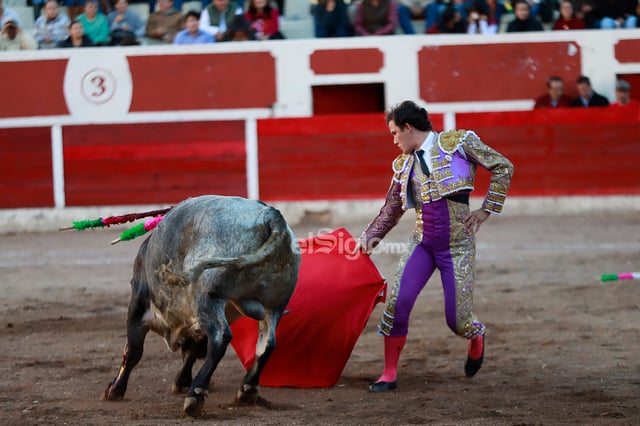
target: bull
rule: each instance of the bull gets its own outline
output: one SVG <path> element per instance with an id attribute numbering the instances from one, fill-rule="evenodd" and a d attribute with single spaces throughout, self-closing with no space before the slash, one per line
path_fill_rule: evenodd
<path id="1" fill-rule="evenodd" d="M 106 400 L 121 400 L 124 396 L 130 374 L 142 357 L 144 340 L 150 330 L 162 336 L 171 351 L 181 350 L 183 363 L 173 385 L 174 392 L 187 392 L 183 408 L 184 413 L 193 417 L 201 416 L 211 377 L 232 339 L 230 323 L 242 315 L 258 320 L 259 333 L 255 361 L 242 380 L 235 401 L 241 404 L 255 404 L 265 400 L 258 396 L 260 374 L 275 346 L 275 331 L 296 285 L 301 257 L 292 232 L 279 211 L 261 202 L 242 198 L 207 195 L 188 199 L 175 206 L 140 247 L 134 264 L 127 320 L 127 337 L 119 372 L 104 392 L 102 398 Z M 194 379 L 191 369 L 199 358 L 205 359 Z"/>

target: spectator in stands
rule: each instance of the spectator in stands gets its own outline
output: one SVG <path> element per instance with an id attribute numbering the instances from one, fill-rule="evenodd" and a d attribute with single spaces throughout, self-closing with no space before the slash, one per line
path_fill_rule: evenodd
<path id="1" fill-rule="evenodd" d="M 351 25 L 344 0 L 319 0 L 317 4 L 313 5 L 311 11 L 314 21 L 315 36 L 319 38 L 332 37 L 343 37 L 352 35 L 352 30 Z"/>
<path id="2" fill-rule="evenodd" d="M 554 18 L 554 11 L 559 10 L 559 2 L 556 0 L 528 0 L 531 7 L 531 15 L 539 20 L 544 23 L 552 23 Z"/>
<path id="3" fill-rule="evenodd" d="M 583 20 L 587 29 L 600 29 L 600 23 L 601 19 L 598 17 L 596 12 L 594 8 L 593 0 L 575 0 L 576 17 Z"/>
<path id="4" fill-rule="evenodd" d="M 384 35 L 393 35 L 398 25 L 398 14 L 397 5 L 394 0 L 362 0 L 357 6 L 355 16 L 354 28 L 355 34 L 361 36 Z"/>
<path id="5" fill-rule="evenodd" d="M 65 39 L 69 35 L 68 30 L 70 22 L 69 18 L 60 12 L 57 0 L 47 0 L 44 7 L 45 11 L 35 22 L 34 27 L 34 37 L 37 42 L 40 49 L 55 48 L 59 42 Z"/>
<path id="6" fill-rule="evenodd" d="M 638 3 L 638 0 L 594 0 L 594 5 L 596 10 L 601 18 L 600 25 L 601 29 L 630 28 L 636 28 L 637 18 L 635 14 Z"/>
<path id="7" fill-rule="evenodd" d="M 274 7 L 269 4 L 269 0 L 249 0 L 247 11 L 244 16 L 251 24 L 251 28 L 254 32 L 257 40 L 271 40 L 284 39 L 283 35 L 279 30 L 279 12 L 276 7 Z"/>
<path id="8" fill-rule="evenodd" d="M 122 45 L 123 39 L 127 45 L 131 45 L 144 35 L 145 25 L 141 17 L 135 12 L 128 9 L 128 0 L 116 0 L 114 7 L 116 9 L 109 14 L 108 18 L 110 25 L 110 31 L 111 45 Z"/>
<path id="9" fill-rule="evenodd" d="M 499 31 L 502 15 L 507 12 L 504 5 L 496 0 L 475 0 L 471 2 L 468 10 L 467 27 L 467 32 L 470 34 L 495 34 Z"/>
<path id="10" fill-rule="evenodd" d="M 243 41 L 256 40 L 255 32 L 251 27 L 251 23 L 241 15 L 236 15 L 234 19 L 224 37 L 222 41 Z"/>
<path id="11" fill-rule="evenodd" d="M 428 2 L 427 0 L 397 0 L 398 14 L 398 23 L 400 27 L 405 34 L 415 34 L 415 30 L 412 21 L 414 19 L 423 19 L 425 14 L 425 9 Z"/>
<path id="12" fill-rule="evenodd" d="M 195 44 L 199 44 L 214 43 L 216 40 L 214 36 L 204 31 L 199 28 L 200 13 L 194 10 L 190 10 L 185 16 L 185 29 L 177 33 L 172 43 L 176 45 Z"/>
<path id="13" fill-rule="evenodd" d="M 570 0 L 561 0 L 559 8 L 560 16 L 553 25 L 552 30 L 574 30 L 585 29 L 586 27 L 585 23 L 581 18 L 577 17 L 574 8 L 574 3 Z"/>
<path id="14" fill-rule="evenodd" d="M 159 9 L 156 4 L 156 0 L 134 0 L 129 3 L 134 3 L 138 2 L 143 3 L 147 3 L 148 1 L 149 7 L 149 16 L 155 12 Z M 183 5 L 183 0 L 177 0 L 173 0 L 172 8 L 182 13 Z M 209 3 L 209 0 L 203 0 L 203 3 Z M 203 4 L 202 8 L 206 7 L 206 4 Z M 182 17 L 184 21 L 184 14 Z"/>
<path id="15" fill-rule="evenodd" d="M 175 9 L 173 0 L 158 0 L 157 6 L 158 10 L 150 15 L 147 20 L 145 35 L 149 42 L 166 43 L 172 43 L 177 33 L 181 31 L 184 26 L 185 18 L 182 13 Z"/>
<path id="16" fill-rule="evenodd" d="M 546 81 L 547 90 L 547 94 L 541 96 L 535 100 L 534 108 L 537 109 L 548 108 L 567 107 L 570 105 L 571 101 L 570 97 L 564 94 L 564 84 L 562 78 L 558 76 L 552 76 Z"/>
<path id="17" fill-rule="evenodd" d="M 31 35 L 21 29 L 15 19 L 11 17 L 5 18 L 2 21 L 2 28 L 0 34 L 0 51 L 6 51 L 29 50 L 37 49 L 37 44 Z"/>
<path id="18" fill-rule="evenodd" d="M 615 91 L 616 101 L 610 104 L 613 107 L 633 107 L 637 108 L 640 107 L 640 102 L 637 100 L 631 98 L 631 85 L 627 81 L 622 79 L 618 79 L 616 83 L 616 93 Z"/>
<path id="19" fill-rule="evenodd" d="M 444 0 L 434 0 L 428 4 L 425 9 L 425 32 L 430 28 L 435 25 L 439 23 L 442 14 L 448 5 Z"/>
<path id="20" fill-rule="evenodd" d="M 77 19 L 83 26 L 85 35 L 89 37 L 96 46 L 105 46 L 109 43 L 110 27 L 107 16 L 100 12 L 99 9 L 98 0 L 86 0 L 84 8 L 84 13 L 78 16 Z"/>
<path id="21" fill-rule="evenodd" d="M 467 25 L 460 13 L 454 6 L 448 6 L 442 14 L 438 23 L 426 30 L 426 34 L 463 34 L 467 33 Z"/>
<path id="22" fill-rule="evenodd" d="M 0 0 L 0 22 L 7 22 L 11 20 L 17 24 L 18 29 L 22 28 L 22 23 L 19 18 L 19 15 L 13 10 L 4 6 L 4 0 Z"/>
<path id="23" fill-rule="evenodd" d="M 69 36 L 65 40 L 58 42 L 58 47 L 64 48 L 87 47 L 95 46 L 92 40 L 84 32 L 84 27 L 82 23 L 78 20 L 74 20 L 70 22 L 69 31 Z"/>
<path id="24" fill-rule="evenodd" d="M 199 24 L 200 29 L 214 36 L 218 42 L 219 41 L 223 40 L 228 29 L 232 23 L 235 15 L 243 15 L 243 9 L 239 4 L 232 0 L 212 0 L 210 4 L 201 12 Z"/>
<path id="25" fill-rule="evenodd" d="M 544 30 L 540 22 L 536 18 L 531 15 L 531 8 L 529 3 L 525 0 L 516 0 L 513 2 L 514 8 L 515 19 L 508 24 L 506 32 L 519 32 L 540 31 Z"/>
<path id="26" fill-rule="evenodd" d="M 571 101 L 570 106 L 575 107 L 599 107 L 608 106 L 609 102 L 607 98 L 593 91 L 589 77 L 581 76 L 576 80 L 576 86 L 579 96 Z"/>

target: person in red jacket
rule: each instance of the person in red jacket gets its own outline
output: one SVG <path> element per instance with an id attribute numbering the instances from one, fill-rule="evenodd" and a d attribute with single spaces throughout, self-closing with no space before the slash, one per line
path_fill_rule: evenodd
<path id="1" fill-rule="evenodd" d="M 562 79 L 558 76 L 551 76 L 547 81 L 547 94 L 539 97 L 535 100 L 534 109 L 546 108 L 568 107 L 571 101 L 570 97 L 564 94 L 564 84 Z"/>
<path id="2" fill-rule="evenodd" d="M 622 79 L 618 79 L 616 83 L 616 91 L 615 93 L 616 101 L 610 104 L 613 107 L 631 107 L 636 108 L 640 107 L 640 102 L 637 100 L 631 98 L 631 85 L 627 81 Z"/>
<path id="3" fill-rule="evenodd" d="M 277 8 L 271 6 L 268 0 L 250 0 L 247 12 L 245 13 L 245 17 L 251 24 L 251 28 L 254 32 L 257 40 L 284 39 L 283 35 L 279 30 L 279 12 Z"/>
<path id="4" fill-rule="evenodd" d="M 559 7 L 560 16 L 558 20 L 553 24 L 552 30 L 572 30 L 585 29 L 586 27 L 585 22 L 580 18 L 576 16 L 573 2 L 570 0 L 562 0 Z"/>

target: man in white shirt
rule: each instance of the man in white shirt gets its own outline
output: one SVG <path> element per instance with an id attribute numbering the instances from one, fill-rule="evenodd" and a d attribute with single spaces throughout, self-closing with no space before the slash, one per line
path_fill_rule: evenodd
<path id="1" fill-rule="evenodd" d="M 203 31 L 208 33 L 215 37 L 216 41 L 220 41 L 224 38 L 225 34 L 233 22 L 234 16 L 243 14 L 243 9 L 235 1 L 227 0 L 212 0 L 212 3 L 203 10 L 200 16 L 199 28 Z"/>

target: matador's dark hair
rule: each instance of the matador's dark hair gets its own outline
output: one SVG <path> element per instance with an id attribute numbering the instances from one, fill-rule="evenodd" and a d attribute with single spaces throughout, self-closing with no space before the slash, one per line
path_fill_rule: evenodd
<path id="1" fill-rule="evenodd" d="M 428 131 L 433 130 L 433 125 L 429 119 L 427 111 L 412 101 L 405 101 L 400 104 L 393 107 L 388 113 L 386 117 L 387 126 L 392 119 L 397 126 L 403 128 L 407 123 L 419 130 L 424 131 Z"/>

